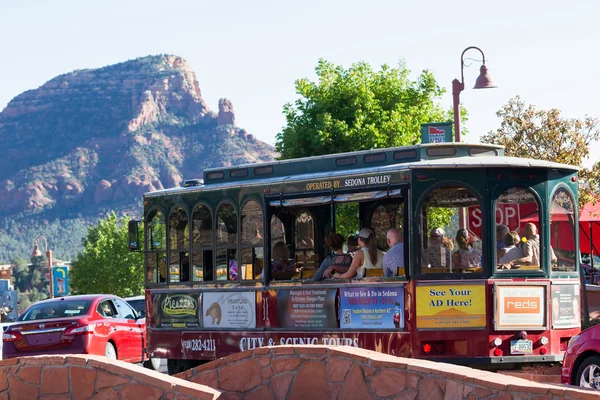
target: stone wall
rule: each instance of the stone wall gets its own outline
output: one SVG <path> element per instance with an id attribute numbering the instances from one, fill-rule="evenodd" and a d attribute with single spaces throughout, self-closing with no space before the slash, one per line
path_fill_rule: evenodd
<path id="1" fill-rule="evenodd" d="M 98 356 L 41 356 L 37 357 L 25 357 L 0 361 L 0 400 L 32 400 L 36 399 L 69 400 L 89 399 L 100 400 L 156 400 L 160 399 L 183 400 L 201 399 L 208 400 L 219 398 L 220 393 L 216 390 L 143 368 L 139 366 Z"/>
<path id="2" fill-rule="evenodd" d="M 317 400 L 324 399 L 356 400 L 377 399 L 424 399 L 428 400 L 491 399 L 511 400 L 524 399 L 599 399 L 598 392 L 563 386 L 538 383 L 485 371 L 422 360 L 399 358 L 371 351 L 346 347 L 304 346 L 279 346 L 260 348 L 226 357 L 179 374 L 181 378 L 211 387 L 223 392 L 223 398 L 244 400 L 301 399 Z"/>
<path id="3" fill-rule="evenodd" d="M 310 400 L 331 399 L 349 400 L 386 399 L 467 400 L 484 399 L 517 400 L 526 399 L 599 399 L 599 392 L 558 385 L 544 384 L 464 367 L 421 360 L 399 358 L 375 352 L 347 347 L 305 346 L 279 346 L 260 348 L 223 358 L 172 377 L 134 365 L 97 356 L 51 356 L 27 357 L 0 361 L 0 399 L 23 400 L 37 399 L 68 400 L 90 399 L 99 400 L 176 400 L 207 399 L 245 400 L 306 399 Z"/>

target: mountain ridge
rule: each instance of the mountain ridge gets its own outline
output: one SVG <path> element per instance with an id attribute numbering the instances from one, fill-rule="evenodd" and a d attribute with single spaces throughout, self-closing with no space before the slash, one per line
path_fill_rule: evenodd
<path id="1" fill-rule="evenodd" d="M 9 261 L 23 250 L 1 248 L 15 238 L 25 242 L 51 225 L 66 220 L 88 226 L 109 211 L 141 213 L 141 196 L 144 192 L 178 186 L 186 179 L 201 177 L 205 168 L 273 160 L 277 154 L 272 146 L 262 142 L 235 124 L 235 114 L 232 102 L 227 99 L 220 99 L 217 112 L 211 110 L 203 99 L 196 76 L 185 59 L 170 54 L 144 57 L 101 68 L 78 70 L 57 76 L 36 89 L 29 90 L 13 98 L 0 114 L 0 140 L 5 144 L 0 152 L 0 260 Z M 70 244 L 71 249 L 58 245 L 64 258 L 73 257 L 79 249 Z M 23 230 L 31 231 L 31 235 L 23 235 Z M 58 236 L 49 242 L 61 241 Z"/>

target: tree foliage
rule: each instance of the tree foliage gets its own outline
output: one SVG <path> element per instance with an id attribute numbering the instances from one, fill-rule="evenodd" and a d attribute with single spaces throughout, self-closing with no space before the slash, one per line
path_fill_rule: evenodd
<path id="1" fill-rule="evenodd" d="M 562 163 L 581 167 L 584 161 L 590 154 L 590 144 L 600 139 L 600 127 L 598 119 L 586 116 L 582 119 L 562 118 L 558 109 L 542 110 L 537 110 L 534 105 L 527 105 L 518 95 L 513 98 L 497 112 L 497 116 L 503 119 L 500 128 L 494 132 L 490 132 L 481 138 L 481 142 L 501 145 L 505 146 L 505 154 L 509 156 L 531 158 Z M 580 202 L 580 208 L 587 202 L 596 200 L 600 192 L 600 163 L 596 163 L 592 168 L 583 168 L 580 172 L 579 186 Z"/>
<path id="2" fill-rule="evenodd" d="M 87 236 L 83 242 L 83 250 L 73 262 L 70 274 L 70 284 L 74 293 L 82 294 L 89 293 L 104 293 L 118 295 L 124 297 L 142 294 L 144 286 L 143 263 L 142 252 L 130 252 L 128 246 L 128 230 L 127 225 L 129 218 L 123 218 L 120 222 L 114 212 L 110 212 L 98 225 L 89 228 Z"/>
<path id="3" fill-rule="evenodd" d="M 47 264 L 43 265 L 41 262 L 45 257 L 31 257 L 32 264 L 30 266 L 25 258 L 17 258 L 11 261 L 13 267 L 12 282 L 18 295 L 19 313 L 23 311 L 32 304 L 38 301 L 43 300 L 49 297 L 49 272 Z"/>
<path id="4" fill-rule="evenodd" d="M 318 82 L 313 82 L 308 79 L 300 79 L 295 82 L 296 93 L 300 96 L 295 102 L 284 105 L 283 112 L 286 119 L 286 125 L 276 138 L 276 147 L 283 159 L 303 157 L 359 150 L 416 144 L 420 142 L 420 125 L 424 123 L 448 121 L 452 110 L 444 110 L 435 102 L 444 92 L 430 72 L 424 70 L 415 81 L 409 79 L 410 72 L 401 61 L 395 69 L 384 64 L 379 71 L 375 71 L 366 62 L 359 62 L 346 69 L 321 59 L 316 68 Z"/>

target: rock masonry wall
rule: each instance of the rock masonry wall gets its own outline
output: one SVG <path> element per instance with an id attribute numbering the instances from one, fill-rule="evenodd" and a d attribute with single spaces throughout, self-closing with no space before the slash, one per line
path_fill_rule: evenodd
<path id="1" fill-rule="evenodd" d="M 318 400 L 323 399 L 356 400 L 379 399 L 473 400 L 480 399 L 515 400 L 520 399 L 600 399 L 598 392 L 557 385 L 543 384 L 465 367 L 414 359 L 399 358 L 371 351 L 346 347 L 306 346 L 277 346 L 261 348 L 233 355 L 184 372 L 178 375 L 184 379 L 211 387 L 222 392 L 225 399 L 253 400 L 296 399 Z"/>
<path id="2" fill-rule="evenodd" d="M 37 399 L 68 400 L 92 399 L 97 400 L 156 400 L 160 399 L 181 400 L 190 400 L 195 399 L 210 400 L 219 398 L 220 393 L 216 390 L 143 368 L 143 367 L 119 361 L 114 361 L 98 356 L 39 356 L 4 360 L 0 361 L 0 400 L 33 400 Z"/>
<path id="3" fill-rule="evenodd" d="M 275 346 L 255 349 L 220 359 L 172 377 L 134 365 L 97 356 L 50 356 L 28 357 L 0 361 L 0 399 L 23 400 L 39 399 L 66 400 L 92 399 L 97 400 L 173 400 L 208 399 L 243 400 L 306 399 L 310 400 L 331 399 L 349 400 L 386 399 L 467 400 L 484 399 L 511 400 L 599 399 L 600 394 L 595 391 L 533 382 L 522 379 L 464 367 L 421 360 L 399 358 L 371 351 L 346 347 L 306 346 Z"/>

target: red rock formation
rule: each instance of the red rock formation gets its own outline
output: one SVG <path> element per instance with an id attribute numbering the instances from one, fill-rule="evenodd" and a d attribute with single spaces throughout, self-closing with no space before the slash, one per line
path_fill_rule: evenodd
<path id="1" fill-rule="evenodd" d="M 219 100 L 218 125 L 235 125 L 235 116 L 232 102 L 227 99 L 223 98 Z"/>

